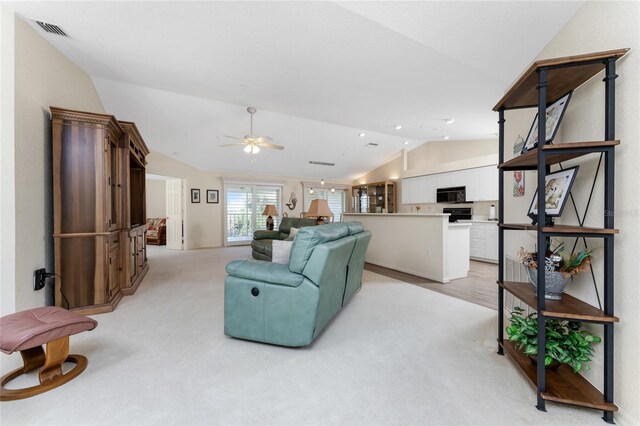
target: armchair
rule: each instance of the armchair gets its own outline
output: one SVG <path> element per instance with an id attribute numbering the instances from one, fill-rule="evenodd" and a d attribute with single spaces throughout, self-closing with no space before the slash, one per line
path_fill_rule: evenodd
<path id="1" fill-rule="evenodd" d="M 282 217 L 278 230 L 258 230 L 254 232 L 253 239 L 251 244 L 252 250 L 252 257 L 257 260 L 264 260 L 271 261 L 272 257 L 272 240 L 284 240 L 288 238 L 292 227 L 299 228 L 316 225 L 315 219 Z"/>
<path id="2" fill-rule="evenodd" d="M 147 244 L 160 245 L 166 245 L 166 218 L 147 218 Z"/>

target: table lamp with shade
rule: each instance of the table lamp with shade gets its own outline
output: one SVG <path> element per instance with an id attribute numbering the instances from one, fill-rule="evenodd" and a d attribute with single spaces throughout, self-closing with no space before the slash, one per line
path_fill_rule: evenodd
<path id="1" fill-rule="evenodd" d="M 328 205 L 328 201 L 323 199 L 313 199 L 307 212 L 306 217 L 316 217 L 316 224 L 323 224 L 325 216 L 327 219 L 333 215 Z"/>
<path id="2" fill-rule="evenodd" d="M 266 222 L 267 231 L 268 230 L 273 230 L 274 228 L 274 223 L 273 216 L 277 216 L 278 214 L 275 205 L 270 204 L 266 204 L 264 209 L 262 213 L 262 215 L 264 215 L 268 216 Z"/>

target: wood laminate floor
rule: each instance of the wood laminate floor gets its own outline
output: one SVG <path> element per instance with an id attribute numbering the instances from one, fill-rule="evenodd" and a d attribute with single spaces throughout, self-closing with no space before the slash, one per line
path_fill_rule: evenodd
<path id="1" fill-rule="evenodd" d="M 496 284 L 497 278 L 497 265 L 489 263 L 474 261 L 470 261 L 470 270 L 467 278 L 453 280 L 445 284 L 429 280 L 425 278 L 368 263 L 365 263 L 365 269 L 370 271 L 412 284 L 447 295 L 496 310 L 497 310 L 498 284 Z"/>

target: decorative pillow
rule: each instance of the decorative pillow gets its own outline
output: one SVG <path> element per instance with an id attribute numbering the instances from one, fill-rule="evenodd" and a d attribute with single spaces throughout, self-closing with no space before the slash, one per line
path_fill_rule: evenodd
<path id="1" fill-rule="evenodd" d="M 300 228 L 291 227 L 290 229 L 289 238 L 294 239 L 296 235 Z"/>
<path id="2" fill-rule="evenodd" d="M 288 265 L 289 264 L 290 252 L 293 243 L 292 241 L 272 240 L 272 263 L 276 263 Z"/>

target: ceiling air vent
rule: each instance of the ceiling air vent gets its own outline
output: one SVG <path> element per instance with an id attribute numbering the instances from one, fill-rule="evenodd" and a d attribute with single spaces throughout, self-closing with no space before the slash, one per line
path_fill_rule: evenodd
<path id="1" fill-rule="evenodd" d="M 365 145 L 365 148 L 369 148 L 371 149 L 375 148 L 380 144 L 376 143 L 369 143 Z"/>
<path id="2" fill-rule="evenodd" d="M 335 166 L 335 163 L 326 162 L 316 161 L 309 161 L 309 164 L 319 165 L 326 166 Z"/>
<path id="3" fill-rule="evenodd" d="M 66 37 L 68 37 L 66 33 L 58 26 L 54 24 L 49 23 L 37 20 L 34 20 L 44 31 L 48 33 L 60 35 Z"/>

